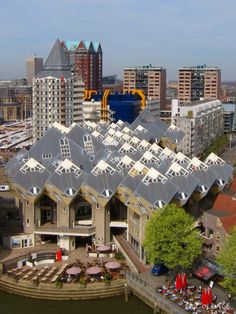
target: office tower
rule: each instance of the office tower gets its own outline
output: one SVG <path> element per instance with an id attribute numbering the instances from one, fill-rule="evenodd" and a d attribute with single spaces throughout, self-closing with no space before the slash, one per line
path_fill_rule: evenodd
<path id="1" fill-rule="evenodd" d="M 26 76 L 28 84 L 28 85 L 32 85 L 33 79 L 42 69 L 43 65 L 43 58 L 35 57 L 37 56 L 33 56 L 29 58 L 28 58 L 26 62 Z"/>
<path id="2" fill-rule="evenodd" d="M 82 77 L 82 79 L 85 85 L 85 89 L 92 90 L 102 91 L 102 57 L 103 55 L 101 45 L 99 42 L 90 41 L 86 40 L 82 40 L 80 41 L 62 41 L 61 44 L 67 55 L 69 59 L 72 69 L 72 71 Z"/>
<path id="3" fill-rule="evenodd" d="M 68 126 L 74 122 L 81 124 L 83 123 L 82 108 L 82 104 L 84 92 L 84 85 L 82 81 L 77 75 L 72 73 L 70 65 L 66 55 L 62 48 L 59 40 L 57 40 L 52 49 L 45 63 L 41 72 L 37 74 L 33 82 L 33 137 L 35 141 L 42 137 L 49 126 L 55 122 L 61 123 L 63 125 Z"/>
<path id="4" fill-rule="evenodd" d="M 210 100 L 219 99 L 220 95 L 221 83 L 221 72 L 219 68 L 215 67 L 208 67 L 205 65 L 201 66 L 191 67 L 184 67 L 179 69 L 178 90 L 178 98 L 181 104 L 187 103 L 204 99 L 205 100 Z"/>
<path id="5" fill-rule="evenodd" d="M 124 68 L 124 78 L 123 85 L 124 91 L 127 90 L 139 89 L 143 91 L 146 97 L 150 99 L 158 99 L 160 103 L 160 107 L 162 110 L 165 106 L 166 96 L 166 70 L 161 67 L 155 67 L 151 65 L 146 66 Z"/>

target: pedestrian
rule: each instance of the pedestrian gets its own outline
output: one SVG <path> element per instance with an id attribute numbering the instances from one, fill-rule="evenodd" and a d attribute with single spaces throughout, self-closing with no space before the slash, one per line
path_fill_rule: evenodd
<path id="1" fill-rule="evenodd" d="M 231 299 L 231 294 L 229 292 L 228 297 L 229 302 Z"/>

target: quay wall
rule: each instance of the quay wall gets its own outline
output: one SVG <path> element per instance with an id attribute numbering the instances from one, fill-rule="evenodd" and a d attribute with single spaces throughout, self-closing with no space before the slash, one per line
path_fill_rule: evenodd
<path id="1" fill-rule="evenodd" d="M 93 283 L 89 284 L 85 287 L 80 285 L 79 283 L 75 284 L 71 283 L 69 284 L 65 284 L 60 288 L 53 284 L 40 283 L 37 287 L 32 282 L 24 280 L 20 280 L 17 282 L 12 278 L 10 278 L 6 275 L 2 275 L 0 278 L 0 290 L 5 292 L 19 295 L 32 298 L 52 300 L 84 300 L 101 298 L 112 297 L 124 294 L 125 279 L 116 280 L 112 281 L 110 285 L 106 285 L 103 283 Z"/>

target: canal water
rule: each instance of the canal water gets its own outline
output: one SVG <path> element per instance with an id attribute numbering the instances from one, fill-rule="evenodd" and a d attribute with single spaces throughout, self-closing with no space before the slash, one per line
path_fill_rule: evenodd
<path id="1" fill-rule="evenodd" d="M 84 301 L 52 301 L 42 300 L 27 298 L 11 294 L 0 292 L 0 313 L 3 314 L 149 314 L 153 313 L 153 310 L 147 306 L 140 300 L 134 296 L 131 296 L 128 303 L 125 303 L 124 296 L 103 299 Z"/>

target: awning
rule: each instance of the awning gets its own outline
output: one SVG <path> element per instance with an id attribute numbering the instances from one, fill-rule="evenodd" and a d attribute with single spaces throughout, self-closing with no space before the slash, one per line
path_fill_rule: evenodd
<path id="1" fill-rule="evenodd" d="M 203 266 L 203 265 L 193 270 L 193 274 L 194 274 L 200 278 L 206 281 L 215 275 L 216 273 L 211 270 L 206 266 Z"/>

